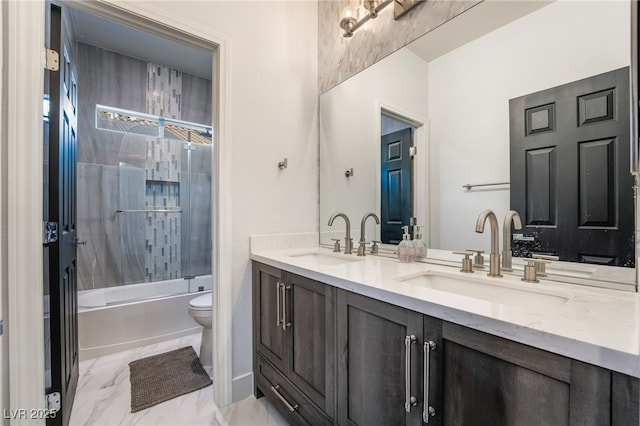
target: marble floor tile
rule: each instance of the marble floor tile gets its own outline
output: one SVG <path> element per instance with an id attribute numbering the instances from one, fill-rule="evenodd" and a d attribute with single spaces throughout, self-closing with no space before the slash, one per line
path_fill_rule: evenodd
<path id="1" fill-rule="evenodd" d="M 130 398 L 129 362 L 189 345 L 199 352 L 201 333 L 191 335 L 101 357 L 85 360 L 80 363 L 80 376 L 69 426 L 82 425 L 106 426 L 115 425 L 165 425 L 169 426 L 188 425 L 241 426 L 266 425 L 283 426 L 288 424 L 265 398 L 257 400 L 253 396 L 219 410 L 213 401 L 213 386 L 181 396 L 135 413 L 131 413 Z"/>

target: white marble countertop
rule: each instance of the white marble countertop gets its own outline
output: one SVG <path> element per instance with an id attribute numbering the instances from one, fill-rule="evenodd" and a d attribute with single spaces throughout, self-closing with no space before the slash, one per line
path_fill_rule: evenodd
<path id="1" fill-rule="evenodd" d="M 484 271 L 464 275 L 459 269 L 441 265 L 422 263 L 403 264 L 394 259 L 370 255 L 363 257 L 338 253 L 308 243 L 313 240 L 307 237 L 303 248 L 293 248 L 296 244 L 281 244 L 269 247 L 252 237 L 251 259 L 340 288 L 374 298 L 444 320 L 640 378 L 640 296 L 636 293 L 541 280 L 538 284 L 523 283 L 519 277 L 506 275 L 502 278 L 489 278 Z M 495 287 L 500 295 L 506 293 L 515 295 L 512 302 L 493 302 L 489 293 L 470 296 L 405 281 L 409 277 L 422 274 L 426 272 L 464 281 L 473 280 Z M 538 299 L 540 294 L 552 295 L 552 304 Z M 303 256 L 320 252 L 321 257 Z M 530 298 L 527 290 L 535 291 Z M 336 263 L 330 261 L 332 256 L 336 258 Z"/>

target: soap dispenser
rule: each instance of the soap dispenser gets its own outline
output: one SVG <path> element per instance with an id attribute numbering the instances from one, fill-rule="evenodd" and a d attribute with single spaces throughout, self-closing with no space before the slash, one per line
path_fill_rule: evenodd
<path id="1" fill-rule="evenodd" d="M 407 226 L 400 227 L 404 230 L 403 238 L 398 247 L 398 258 L 401 263 L 409 263 L 415 261 L 415 248 L 413 242 L 410 240 L 409 227 Z"/>
<path id="2" fill-rule="evenodd" d="M 426 257 L 427 251 L 426 245 L 422 237 L 421 230 L 422 226 L 415 225 L 416 233 L 413 242 L 415 250 L 415 259 L 422 259 Z"/>

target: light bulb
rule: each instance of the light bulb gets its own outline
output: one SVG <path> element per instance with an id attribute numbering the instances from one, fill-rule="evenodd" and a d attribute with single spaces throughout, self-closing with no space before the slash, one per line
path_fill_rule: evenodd
<path id="1" fill-rule="evenodd" d="M 350 7 L 346 6 L 343 10 L 341 15 L 342 17 L 340 21 L 340 26 L 344 31 L 343 37 L 351 37 L 353 34 L 353 29 L 358 21 L 353 17 L 353 13 Z"/>

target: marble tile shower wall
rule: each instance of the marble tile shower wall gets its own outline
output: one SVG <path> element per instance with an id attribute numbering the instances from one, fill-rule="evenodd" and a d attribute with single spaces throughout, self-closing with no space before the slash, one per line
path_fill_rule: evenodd
<path id="1" fill-rule="evenodd" d="M 147 105 L 161 109 L 165 116 L 211 125 L 211 81 L 183 73 L 169 81 L 170 69 L 160 66 L 160 76 L 167 79 L 157 78 L 158 64 L 153 64 L 156 74 L 155 84 L 148 77 L 154 73 L 147 62 L 78 42 L 79 92 L 78 169 L 78 229 L 80 238 L 88 242 L 78 250 L 79 267 L 78 284 L 81 290 L 181 277 L 188 269 L 187 250 L 183 249 L 185 243 L 195 244 L 191 265 L 196 274 L 210 273 L 210 200 L 211 176 L 210 147 L 200 147 L 192 152 L 192 174 L 187 173 L 187 152 L 179 141 L 95 129 L 95 104 L 101 104 L 126 109 L 157 114 L 158 110 L 148 111 Z M 119 210 L 181 206 L 185 214 L 114 213 Z M 193 220 L 191 236 L 184 234 L 189 219 Z M 155 100 L 148 95 L 148 88 L 155 92 Z M 192 185 L 190 191 L 185 190 L 189 181 Z"/>
<path id="2" fill-rule="evenodd" d="M 402 47 L 463 12 L 479 2 L 479 0 L 462 1 L 440 0 L 429 0 L 418 6 L 395 22 L 393 16 L 392 5 L 388 6 L 377 18 L 368 22 L 365 28 L 360 29 L 350 38 L 343 38 L 339 23 L 343 9 L 348 6 L 355 8 L 362 4 L 361 0 L 320 0 L 318 12 L 319 16 L 319 56 L 318 64 L 319 92 L 323 93 L 396 50 Z"/>
<path id="3" fill-rule="evenodd" d="M 181 112 L 181 119 L 188 122 L 204 124 L 210 126 L 212 125 L 212 104 L 211 100 L 212 88 L 212 84 L 210 80 L 184 73 L 183 72 L 182 77 Z"/>

